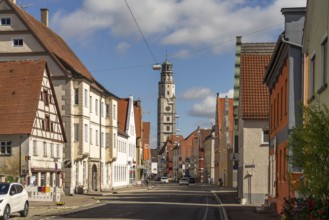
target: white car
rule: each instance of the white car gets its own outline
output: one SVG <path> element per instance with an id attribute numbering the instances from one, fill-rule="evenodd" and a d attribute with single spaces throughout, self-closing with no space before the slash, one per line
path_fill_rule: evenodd
<path id="1" fill-rule="evenodd" d="M 0 182 L 0 219 L 7 220 L 10 218 L 10 214 L 19 212 L 21 217 L 25 217 L 28 215 L 29 207 L 28 194 L 27 192 L 21 184 L 17 183 L 8 183 Z"/>
<path id="2" fill-rule="evenodd" d="M 161 181 L 160 179 L 161 183 L 169 183 L 168 177 L 161 177 Z"/>

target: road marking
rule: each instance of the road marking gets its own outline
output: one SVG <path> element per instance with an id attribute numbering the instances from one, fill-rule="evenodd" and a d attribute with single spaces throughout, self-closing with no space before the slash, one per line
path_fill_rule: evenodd
<path id="1" fill-rule="evenodd" d="M 208 201 L 208 197 L 206 197 L 207 205 L 203 218 L 203 220 L 206 220 L 208 211 L 208 205 L 209 205 Z"/>

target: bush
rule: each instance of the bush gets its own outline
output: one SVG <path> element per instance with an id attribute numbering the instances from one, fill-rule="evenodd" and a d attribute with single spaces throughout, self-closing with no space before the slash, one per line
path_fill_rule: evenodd
<path id="1" fill-rule="evenodd" d="M 312 198 L 306 198 L 308 199 L 300 198 L 288 198 L 290 199 L 285 199 L 282 210 L 281 215 L 282 219 L 287 220 L 325 220 L 329 219 L 329 207 L 324 204 L 321 200 L 316 200 Z"/>

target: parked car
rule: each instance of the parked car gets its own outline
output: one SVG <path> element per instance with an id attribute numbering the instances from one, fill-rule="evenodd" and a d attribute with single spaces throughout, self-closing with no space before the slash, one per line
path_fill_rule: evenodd
<path id="1" fill-rule="evenodd" d="M 184 177 L 179 180 L 179 185 L 189 185 L 189 179 L 186 177 Z"/>
<path id="2" fill-rule="evenodd" d="M 169 183 L 169 181 L 168 177 L 161 177 L 161 183 Z"/>
<path id="3" fill-rule="evenodd" d="M 189 179 L 189 183 L 196 183 L 196 182 L 195 178 L 191 177 Z"/>
<path id="4" fill-rule="evenodd" d="M 19 212 L 21 217 L 26 217 L 28 216 L 29 208 L 28 193 L 27 192 L 21 184 L 17 183 L 8 183 L 0 182 L 0 215 L 1 219 L 6 220 L 10 219 L 10 214 Z"/>

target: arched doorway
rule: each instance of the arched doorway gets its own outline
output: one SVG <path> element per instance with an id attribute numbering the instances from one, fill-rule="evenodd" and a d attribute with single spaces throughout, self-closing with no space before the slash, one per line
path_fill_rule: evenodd
<path id="1" fill-rule="evenodd" d="M 97 166 L 94 164 L 92 167 L 92 189 L 93 191 L 97 191 Z"/>

